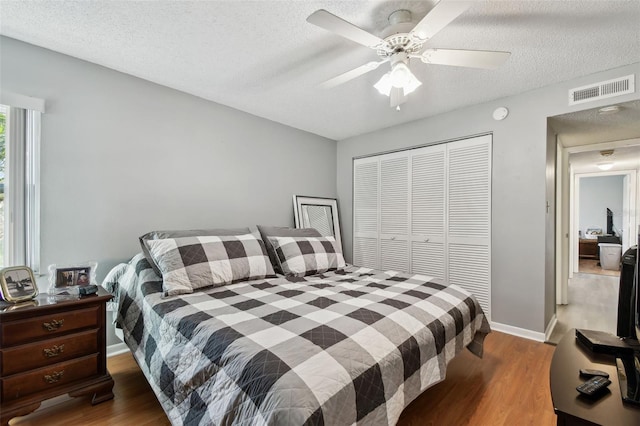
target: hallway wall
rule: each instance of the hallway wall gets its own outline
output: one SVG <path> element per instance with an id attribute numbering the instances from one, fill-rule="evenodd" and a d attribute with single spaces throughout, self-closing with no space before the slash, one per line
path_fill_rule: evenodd
<path id="1" fill-rule="evenodd" d="M 618 230 L 622 230 L 623 190 L 624 175 L 613 175 L 611 176 L 604 176 L 582 177 L 580 181 L 579 229 L 582 231 L 582 235 L 586 235 L 586 229 L 595 227 L 601 228 L 604 234 L 607 230 L 607 218 L 606 209 L 609 208 L 613 213 L 613 220 L 614 228 Z"/>

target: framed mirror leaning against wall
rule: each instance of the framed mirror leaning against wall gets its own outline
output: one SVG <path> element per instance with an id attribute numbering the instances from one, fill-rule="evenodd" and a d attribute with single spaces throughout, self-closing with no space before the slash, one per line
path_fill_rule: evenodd
<path id="1" fill-rule="evenodd" d="M 322 236 L 333 236 L 340 247 L 342 247 L 341 240 L 340 227 L 338 215 L 337 200 L 332 198 L 313 197 L 293 195 L 294 209 L 295 228 L 314 228 L 318 230 Z"/>

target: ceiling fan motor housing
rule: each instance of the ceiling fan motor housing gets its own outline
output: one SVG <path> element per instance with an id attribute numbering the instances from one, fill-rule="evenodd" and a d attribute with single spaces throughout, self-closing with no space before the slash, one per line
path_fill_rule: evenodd
<path id="1" fill-rule="evenodd" d="M 401 53 L 412 54 L 420 52 L 424 44 L 425 40 L 415 37 L 411 32 L 415 24 L 411 20 L 411 12 L 405 9 L 397 10 L 390 14 L 388 19 L 390 26 L 382 33 L 386 35 L 384 42 L 379 45 L 376 50 L 377 55 L 383 58 L 393 57 L 396 54 Z"/>

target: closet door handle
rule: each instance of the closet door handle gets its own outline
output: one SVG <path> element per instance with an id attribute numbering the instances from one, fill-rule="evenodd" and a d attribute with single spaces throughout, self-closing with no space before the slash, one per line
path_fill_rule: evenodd
<path id="1" fill-rule="evenodd" d="M 428 243 L 430 239 L 429 238 L 425 238 L 424 240 L 425 244 L 427 241 Z"/>
<path id="2" fill-rule="evenodd" d="M 390 240 L 394 240 L 397 238 L 394 236 L 390 238 Z"/>

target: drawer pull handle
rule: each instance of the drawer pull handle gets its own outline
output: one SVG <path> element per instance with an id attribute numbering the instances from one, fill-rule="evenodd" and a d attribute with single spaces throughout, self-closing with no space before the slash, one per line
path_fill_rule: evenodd
<path id="1" fill-rule="evenodd" d="M 64 370 L 60 371 L 55 371 L 50 375 L 46 375 L 43 377 L 46 382 L 50 384 L 52 384 L 58 382 L 62 378 L 64 374 Z"/>
<path id="2" fill-rule="evenodd" d="M 64 319 L 56 320 L 55 318 L 53 321 L 49 322 L 45 322 L 42 324 L 43 328 L 47 331 L 55 331 L 62 327 L 64 323 Z"/>
<path id="3" fill-rule="evenodd" d="M 58 356 L 62 353 L 64 352 L 64 344 L 63 344 L 59 346 L 55 345 L 51 348 L 44 348 L 43 351 L 45 357 L 50 358 Z"/>

